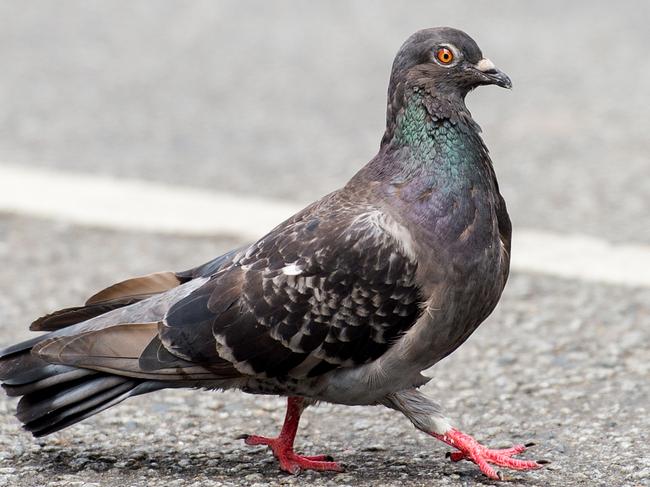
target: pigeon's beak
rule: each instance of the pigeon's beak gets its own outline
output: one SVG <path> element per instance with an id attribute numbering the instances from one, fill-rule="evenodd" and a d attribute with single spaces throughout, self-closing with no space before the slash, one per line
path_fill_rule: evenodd
<path id="1" fill-rule="evenodd" d="M 505 73 L 495 67 L 492 61 L 486 58 L 482 58 L 474 67 L 478 70 L 483 78 L 484 84 L 493 84 L 508 89 L 512 88 L 512 81 Z"/>

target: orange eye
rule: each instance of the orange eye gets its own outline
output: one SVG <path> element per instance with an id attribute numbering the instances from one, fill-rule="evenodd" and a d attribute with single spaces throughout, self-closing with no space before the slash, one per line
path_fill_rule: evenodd
<path id="1" fill-rule="evenodd" d="M 436 53 L 436 56 L 439 62 L 443 64 L 449 64 L 453 61 L 454 57 L 453 52 L 449 49 L 445 47 L 441 47 Z"/>

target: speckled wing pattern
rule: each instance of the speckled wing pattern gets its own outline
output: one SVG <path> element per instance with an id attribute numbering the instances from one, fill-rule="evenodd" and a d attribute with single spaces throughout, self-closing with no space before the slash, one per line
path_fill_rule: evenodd
<path id="1" fill-rule="evenodd" d="M 378 358 L 407 330 L 414 324 L 420 312 L 421 297 L 415 278 L 417 264 L 400 251 L 400 243 L 375 223 L 378 210 L 368 209 L 361 210 L 332 202 L 330 198 L 303 211 L 236 256 L 231 265 L 216 272 L 208 282 L 172 307 L 161 324 L 159 332 L 161 341 L 170 352 L 184 359 L 208 364 L 212 361 L 229 360 L 242 374 L 260 377 L 314 377 L 339 367 L 350 367 L 367 363 Z"/>

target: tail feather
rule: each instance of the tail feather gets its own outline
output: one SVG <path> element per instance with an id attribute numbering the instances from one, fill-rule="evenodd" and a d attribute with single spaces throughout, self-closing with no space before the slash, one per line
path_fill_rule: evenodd
<path id="1" fill-rule="evenodd" d="M 3 386 L 18 386 L 41 380 L 58 374 L 68 369 L 69 366 L 49 364 L 50 365 L 45 365 L 35 368 L 27 369 L 21 372 L 17 372 L 14 374 L 3 379 Z"/>
<path id="2" fill-rule="evenodd" d="M 111 388 L 87 397 L 84 399 L 62 408 L 56 409 L 29 421 L 24 424 L 24 428 L 32 433 L 36 437 L 44 436 L 60 430 L 96 414 L 132 396 L 137 381 L 131 380 L 124 380 L 123 382 Z"/>
<path id="3" fill-rule="evenodd" d="M 212 388 L 222 381 L 226 383 L 239 376 L 230 363 L 213 364 L 208 368 L 195 363 L 186 361 L 167 353 L 158 338 L 158 321 L 174 301 L 185 296 L 201 283 L 182 285 L 189 278 L 176 276 L 172 273 L 161 273 L 118 283 L 91 297 L 84 307 L 61 310 L 36 321 L 32 329 L 51 331 L 0 351 L 0 382 L 9 396 L 22 396 L 17 406 L 17 417 L 34 436 L 47 435 L 94 415 L 132 396 L 170 387 L 199 387 L 209 384 Z M 131 318 L 148 319 L 141 322 L 129 322 Z M 97 314 L 101 316 L 84 321 Z"/>
<path id="4" fill-rule="evenodd" d="M 67 384 L 63 385 L 58 392 L 50 391 L 36 391 L 22 397 L 17 406 L 17 418 L 22 422 L 26 423 L 52 412 L 66 407 L 125 382 L 127 379 L 117 376 L 101 376 L 79 381 L 73 381 L 71 386 Z"/>
<path id="5" fill-rule="evenodd" d="M 44 336 L 41 335 L 33 338 L 13 345 L 0 350 L 0 379 L 4 379 L 6 375 L 12 375 L 8 360 L 9 360 L 23 354 L 25 352 L 29 352 L 33 346 L 43 340 Z"/>
<path id="6" fill-rule="evenodd" d="M 50 365 L 33 370 L 31 370 L 21 376 L 17 376 L 4 382 L 3 387 L 8 395 L 13 397 L 18 396 L 23 396 L 37 391 L 46 389 L 60 384 L 67 383 L 85 376 L 97 374 L 96 372 L 85 369 L 79 369 L 72 367 L 61 365 Z"/>
<path id="7" fill-rule="evenodd" d="M 33 347 L 48 339 L 48 335 L 43 335 L 0 351 L 0 378 L 3 382 L 2 386 L 9 396 L 22 396 L 18 403 L 16 416 L 34 436 L 43 436 L 64 428 L 89 417 L 134 395 L 168 387 L 164 382 L 120 376 L 94 370 L 59 364 L 52 364 L 31 353 Z"/>

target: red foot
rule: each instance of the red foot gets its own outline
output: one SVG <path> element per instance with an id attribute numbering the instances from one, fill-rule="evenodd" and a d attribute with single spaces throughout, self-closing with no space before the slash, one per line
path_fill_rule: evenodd
<path id="1" fill-rule="evenodd" d="M 447 444 L 460 450 L 449 454 L 452 461 L 456 462 L 465 459 L 473 462 L 478 465 L 482 472 L 491 479 L 499 480 L 503 480 L 503 475 L 495 470 L 490 464 L 517 470 L 529 470 L 541 468 L 545 462 L 528 461 L 512 458 L 512 456 L 521 453 L 526 450 L 526 446 L 522 445 L 516 445 L 507 449 L 489 449 L 479 443 L 472 437 L 452 428 L 443 435 L 433 433 L 432 435 Z"/>
<path id="2" fill-rule="evenodd" d="M 305 406 L 303 398 L 295 397 L 289 397 L 287 403 L 287 410 L 284 423 L 280 435 L 276 438 L 270 438 L 252 435 L 246 435 L 242 437 L 248 445 L 268 445 L 279 462 L 282 470 L 292 474 L 297 474 L 302 470 L 333 471 L 343 471 L 342 467 L 338 464 L 328 455 L 306 456 L 297 455 L 293 450 L 293 445 L 297 430 L 300 417 Z"/>
<path id="3" fill-rule="evenodd" d="M 267 445 L 272 450 L 274 455 L 279 461 L 281 470 L 295 475 L 299 473 L 303 470 L 334 471 L 340 472 L 344 470 L 338 463 L 334 462 L 332 457 L 328 455 L 302 456 L 295 453 L 291 444 L 289 444 L 281 436 L 277 438 L 270 438 L 254 435 L 245 437 L 245 443 L 249 445 Z"/>

